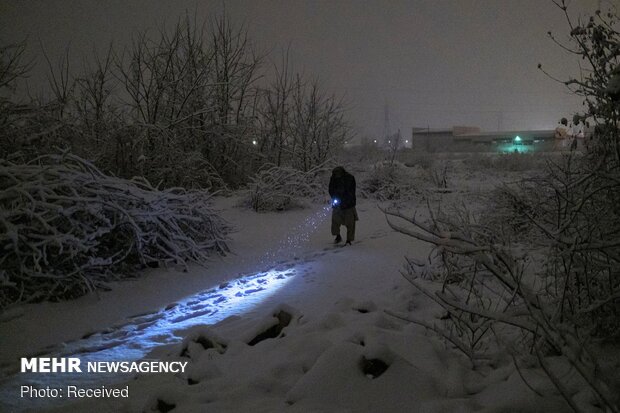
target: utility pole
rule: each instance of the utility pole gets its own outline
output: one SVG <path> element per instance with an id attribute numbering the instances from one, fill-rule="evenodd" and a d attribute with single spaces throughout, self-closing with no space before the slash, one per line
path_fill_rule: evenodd
<path id="1" fill-rule="evenodd" d="M 384 141 L 384 145 L 389 145 L 390 136 L 389 113 L 389 106 L 386 98 L 386 101 L 384 107 L 384 129 L 383 133 Z"/>
<path id="2" fill-rule="evenodd" d="M 502 131 L 503 129 L 503 111 L 498 111 L 496 112 L 497 116 L 497 131 Z"/>

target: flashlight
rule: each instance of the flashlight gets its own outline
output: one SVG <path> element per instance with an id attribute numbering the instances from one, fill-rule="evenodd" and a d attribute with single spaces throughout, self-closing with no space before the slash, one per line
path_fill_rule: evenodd
<path id="1" fill-rule="evenodd" d="M 339 199 L 335 198 L 334 198 L 332 202 L 332 206 L 335 207 L 338 205 L 339 205 L 340 201 Z"/>

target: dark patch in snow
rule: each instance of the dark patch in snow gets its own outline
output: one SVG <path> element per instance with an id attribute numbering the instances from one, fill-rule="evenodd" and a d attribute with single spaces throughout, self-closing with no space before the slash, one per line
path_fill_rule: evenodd
<path id="1" fill-rule="evenodd" d="M 361 302 L 354 305 L 352 307 L 353 310 L 357 311 L 362 314 L 366 314 L 377 310 L 377 306 L 371 301 L 364 301 L 366 302 Z"/>
<path id="2" fill-rule="evenodd" d="M 373 379 L 378 377 L 382 375 L 390 366 L 381 359 L 367 359 L 363 356 L 360 363 L 360 367 L 364 375 Z"/>
<path id="3" fill-rule="evenodd" d="M 451 319 L 451 314 L 448 312 L 447 312 L 438 318 L 441 320 L 446 320 Z"/>
<path id="4" fill-rule="evenodd" d="M 289 325 L 292 319 L 292 315 L 285 311 L 281 310 L 274 316 L 277 318 L 278 322 L 256 336 L 252 340 L 248 342 L 248 345 L 253 346 L 264 340 L 272 338 L 277 338 L 285 327 Z"/>
<path id="5" fill-rule="evenodd" d="M 170 404 L 158 398 L 157 403 L 157 407 L 156 405 L 157 412 L 164 413 L 166 413 L 174 409 L 177 406 L 174 404 Z"/>
<path id="6" fill-rule="evenodd" d="M 101 332 L 94 332 L 89 332 L 85 334 L 80 338 L 82 339 L 88 339 L 90 337 Z"/>
<path id="7" fill-rule="evenodd" d="M 159 262 L 157 261 L 149 261 L 151 262 L 146 262 L 144 265 L 145 268 L 159 268 L 160 266 Z"/>
<path id="8" fill-rule="evenodd" d="M 182 349 L 180 353 L 180 357 L 190 357 L 189 346 L 191 342 L 201 345 L 204 350 L 215 349 L 219 354 L 224 354 L 227 348 L 227 344 L 220 343 L 202 334 L 201 334 L 196 337 L 191 339 L 183 345 Z"/>

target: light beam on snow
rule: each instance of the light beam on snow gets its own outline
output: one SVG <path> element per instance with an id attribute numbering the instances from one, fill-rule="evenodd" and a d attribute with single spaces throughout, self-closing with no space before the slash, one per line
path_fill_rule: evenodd
<path id="1" fill-rule="evenodd" d="M 87 362 L 102 361 L 133 361 L 145 358 L 149 352 L 158 346 L 180 342 L 183 337 L 176 331 L 199 325 L 212 325 L 230 316 L 243 314 L 251 311 L 258 305 L 279 290 L 295 276 L 300 266 L 284 265 L 280 268 L 265 271 L 235 279 L 177 302 L 158 312 L 135 317 L 126 324 L 114 327 L 86 338 L 66 344 L 61 350 L 51 353 L 50 357 L 78 357 L 84 367 Z M 0 401 L 7 406 L 8 411 L 20 411 L 31 410 L 36 411 L 40 408 L 63 404 L 63 399 L 40 398 L 30 399 L 20 397 L 20 386 L 29 385 L 39 388 L 64 388 L 68 385 L 75 385 L 82 388 L 95 387 L 132 380 L 133 374 L 83 373 L 51 373 L 41 374 L 31 373 L 17 374 L 0 384 Z"/>
<path id="2" fill-rule="evenodd" d="M 308 242 L 312 234 L 316 232 L 320 225 L 324 223 L 331 211 L 331 205 L 325 205 L 312 214 L 305 218 L 304 221 L 295 227 L 290 229 L 289 235 L 278 243 L 276 247 L 266 252 L 263 257 L 259 260 L 261 265 L 272 265 L 289 260 L 295 259 L 299 254 L 303 252 L 303 248 Z"/>
<path id="3" fill-rule="evenodd" d="M 50 357 L 79 357 L 83 365 L 90 361 L 133 361 L 142 359 L 157 346 L 181 342 L 182 336 L 176 332 L 198 325 L 212 325 L 228 317 L 248 313 L 275 294 L 309 264 L 298 261 L 309 238 L 329 216 L 332 207 L 326 205 L 307 217 L 301 224 L 291 230 L 290 234 L 260 259 L 257 265 L 268 269 L 236 278 L 208 290 L 197 293 L 156 312 L 133 317 L 124 324 L 117 325 L 79 340 L 65 344 L 61 350 L 49 353 Z M 0 400 L 12 411 L 36 410 L 62 404 L 64 399 L 36 398 L 31 400 L 19 398 L 19 390 L 21 385 L 31 385 L 38 388 L 65 388 L 68 384 L 86 388 L 128 381 L 132 378 L 132 374 L 59 373 L 39 374 L 28 373 L 15 375 L 0 383 Z"/>

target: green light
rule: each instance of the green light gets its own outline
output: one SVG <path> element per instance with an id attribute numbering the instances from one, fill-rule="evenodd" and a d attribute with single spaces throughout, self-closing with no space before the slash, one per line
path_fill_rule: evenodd
<path id="1" fill-rule="evenodd" d="M 519 143 L 517 142 L 521 142 L 522 138 L 521 140 L 520 136 L 517 136 L 514 138 L 514 142 Z"/>

